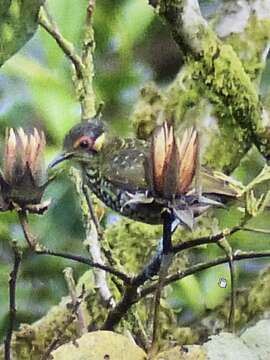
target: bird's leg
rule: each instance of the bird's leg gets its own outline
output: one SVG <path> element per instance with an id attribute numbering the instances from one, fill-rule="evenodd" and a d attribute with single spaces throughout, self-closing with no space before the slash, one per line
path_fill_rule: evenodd
<path id="1" fill-rule="evenodd" d="M 170 209 L 165 209 L 163 213 L 163 228 L 162 251 L 161 264 L 159 272 L 159 279 L 154 301 L 153 329 L 151 347 L 149 353 L 150 358 L 156 354 L 158 349 L 159 331 L 159 323 L 158 325 L 159 318 L 160 302 L 162 290 L 167 273 L 170 266 L 172 262 L 173 257 L 172 246 L 172 228 L 173 218 L 174 218 L 172 213 Z"/>
<path id="2" fill-rule="evenodd" d="M 121 212 L 123 212 L 124 208 L 129 205 L 132 204 L 151 204 L 154 200 L 154 198 L 149 196 L 147 192 L 144 193 L 138 192 L 134 194 L 127 192 L 128 197 L 129 195 L 129 200 L 128 200 L 123 204 L 121 208 Z"/>

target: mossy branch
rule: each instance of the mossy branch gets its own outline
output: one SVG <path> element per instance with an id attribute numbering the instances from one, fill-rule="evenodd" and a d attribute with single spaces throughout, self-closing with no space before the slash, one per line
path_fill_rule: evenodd
<path id="1" fill-rule="evenodd" d="M 94 2 L 91 0 L 86 11 L 86 16 L 84 36 L 81 54 L 77 53 L 73 44 L 66 39 L 60 31 L 55 23 L 48 16 L 44 8 L 41 9 L 39 17 L 39 23 L 53 38 L 57 43 L 63 52 L 71 62 L 75 70 L 73 79 L 74 87 L 78 100 L 81 106 L 81 120 L 87 120 L 96 115 L 95 102 L 95 96 L 93 86 L 94 69 L 93 60 L 93 52 L 95 47 L 94 34 L 92 24 L 92 19 L 94 6 Z"/>
<path id="2" fill-rule="evenodd" d="M 258 95 L 257 83 L 265 63 L 265 55 L 269 45 L 270 35 L 270 21 L 264 15 L 262 18 L 263 1 L 259 4 L 246 4 L 246 11 L 251 13 L 246 19 L 242 19 L 243 27 L 238 33 L 231 36 L 225 35 L 225 43 L 218 38 L 205 19 L 201 16 L 199 4 L 196 0 L 188 1 L 184 0 L 170 1 L 159 0 L 150 2 L 156 9 L 159 15 L 169 23 L 173 35 L 181 51 L 183 51 L 186 63 L 173 83 L 165 92 L 161 93 L 161 99 L 160 103 L 167 115 L 173 114 L 177 121 L 185 121 L 193 122 L 196 117 L 201 123 L 205 117 L 205 110 L 207 106 L 201 99 L 209 99 L 214 106 L 214 110 L 217 117 L 219 132 L 212 135 L 211 147 L 208 147 L 203 160 L 210 166 L 230 172 L 236 167 L 243 156 L 253 143 L 266 158 L 270 155 L 268 130 L 262 124 L 263 109 Z M 146 123 L 147 128 L 155 126 L 155 119 L 159 112 L 159 105 L 155 102 L 152 106 L 148 99 L 141 110 L 136 108 L 136 112 L 133 117 L 136 127 L 142 134 L 147 113 L 153 124 Z M 237 43 L 237 39 L 243 39 L 249 44 L 254 51 L 242 52 L 242 46 Z M 216 29 L 226 14 L 226 9 L 222 8 L 216 23 Z"/>

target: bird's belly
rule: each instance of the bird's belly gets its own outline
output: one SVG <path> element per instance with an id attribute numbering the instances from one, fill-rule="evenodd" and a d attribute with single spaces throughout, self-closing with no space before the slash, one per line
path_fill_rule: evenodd
<path id="1" fill-rule="evenodd" d="M 94 179 L 88 175 L 88 184 L 90 188 L 97 197 L 108 207 L 124 216 L 136 221 L 139 221 L 153 225 L 162 223 L 161 213 L 162 207 L 154 203 L 148 203 L 134 202 L 130 201 L 133 195 L 127 191 L 119 188 L 114 185 L 110 182 L 104 179 L 95 177 Z"/>

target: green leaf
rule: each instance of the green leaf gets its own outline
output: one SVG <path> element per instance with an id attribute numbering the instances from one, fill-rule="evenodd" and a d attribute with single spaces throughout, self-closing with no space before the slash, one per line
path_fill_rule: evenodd
<path id="1" fill-rule="evenodd" d="M 38 15 L 40 7 L 44 2 L 44 0 L 23 0 L 25 1 L 17 0 L 1 0 L 0 5 L 0 66 L 23 46 L 34 34 L 38 26 Z"/>
<path id="2" fill-rule="evenodd" d="M 129 339 L 119 334 L 108 331 L 98 331 L 96 332 L 88 333 L 76 340 L 76 344 L 73 342 L 63 345 L 51 354 L 54 360 L 63 360 L 61 359 L 69 360 L 78 359 L 76 360 L 99 359 L 122 360 L 130 359 L 128 360 L 145 360 L 146 356 L 145 352 Z"/>

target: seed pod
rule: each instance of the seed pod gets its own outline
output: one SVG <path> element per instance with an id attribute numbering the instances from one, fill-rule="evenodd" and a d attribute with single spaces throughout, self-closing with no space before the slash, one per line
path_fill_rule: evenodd
<path id="1" fill-rule="evenodd" d="M 46 186 L 47 178 L 43 156 L 44 150 L 46 144 L 45 137 L 43 132 L 39 132 L 35 128 L 31 134 L 26 134 L 22 128 L 15 130 L 11 128 L 6 130 L 5 146 L 3 164 L 3 173 L 0 173 L 0 184 L 2 203 L 1 209 L 14 207 L 15 204 L 21 208 L 24 208 L 30 205 L 39 204 Z"/>

